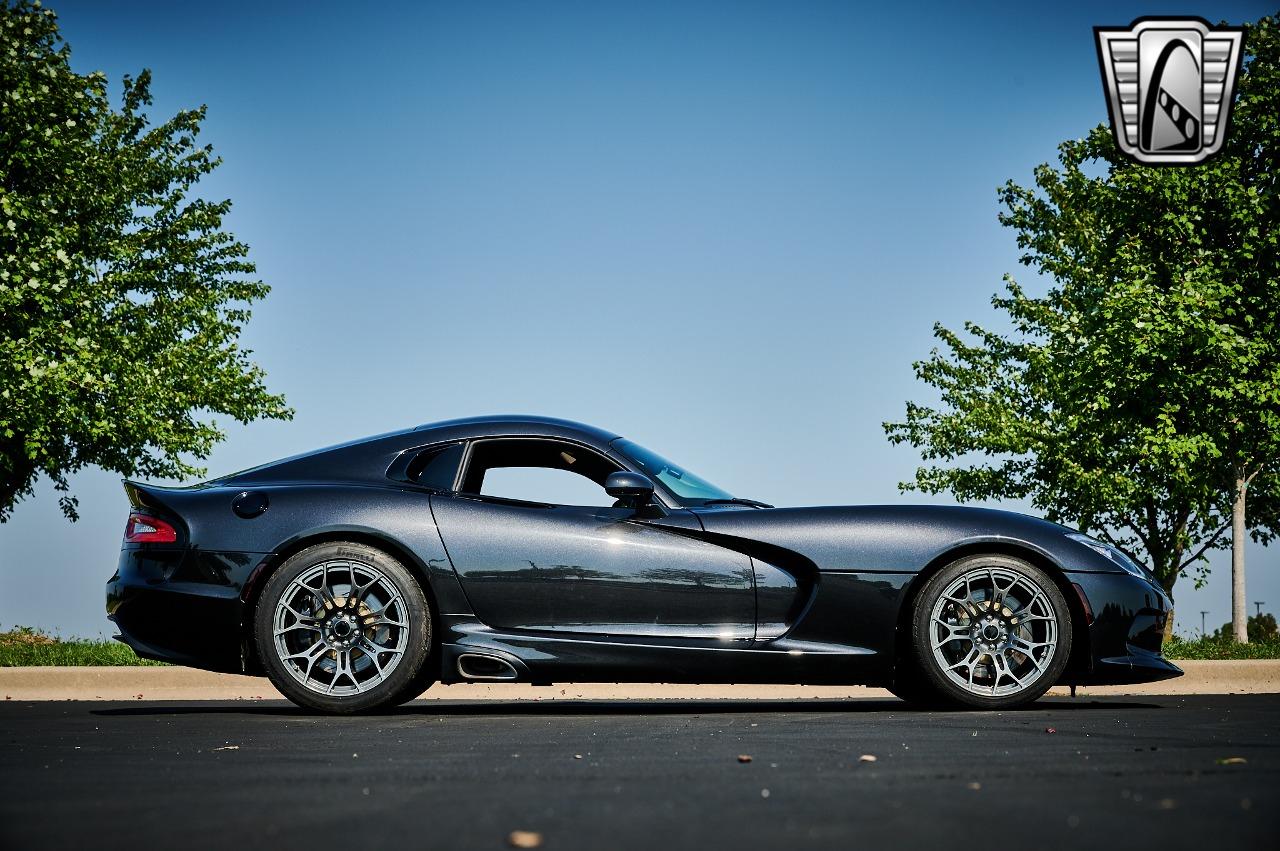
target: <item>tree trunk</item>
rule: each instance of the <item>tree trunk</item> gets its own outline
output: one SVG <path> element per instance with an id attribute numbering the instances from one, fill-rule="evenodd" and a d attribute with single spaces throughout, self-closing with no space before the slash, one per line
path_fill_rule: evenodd
<path id="1" fill-rule="evenodd" d="M 1157 577 L 1165 591 L 1172 599 L 1174 585 L 1178 577 L 1183 552 L 1176 542 L 1176 536 L 1171 556 L 1158 570 Z M 1163 635 L 1163 640 L 1168 643 L 1174 636 L 1175 614 L 1171 609 L 1166 618 Z M 1156 564 L 1154 554 L 1152 560 Z M 1163 546 L 1159 549 L 1163 553 Z"/>
<path id="2" fill-rule="evenodd" d="M 1232 513 L 1232 590 L 1231 605 L 1233 638 L 1240 643 L 1248 643 L 1247 630 L 1247 600 L 1245 588 L 1246 497 L 1249 479 L 1245 477 L 1245 472 L 1242 468 L 1237 477 Z"/>
<path id="3" fill-rule="evenodd" d="M 21 451 L 21 444 L 7 442 L 0 445 L 0 509 L 0 523 L 4 522 L 12 510 L 19 495 L 23 494 L 30 485 L 36 466 Z"/>

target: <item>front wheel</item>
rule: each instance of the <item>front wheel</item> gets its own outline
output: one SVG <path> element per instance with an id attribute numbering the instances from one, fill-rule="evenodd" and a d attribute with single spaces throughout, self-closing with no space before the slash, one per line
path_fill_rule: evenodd
<path id="1" fill-rule="evenodd" d="M 315 545 L 289 558 L 268 580 L 255 610 L 255 636 L 261 661 L 272 683 L 295 704 L 324 712 L 344 714 L 377 710 L 397 704 L 404 693 L 422 683 L 422 675 L 431 647 L 431 620 L 427 600 L 419 584 L 405 567 L 385 553 L 364 545 L 341 542 Z"/>
<path id="2" fill-rule="evenodd" d="M 1064 596 L 1048 574 L 1024 560 L 1002 555 L 979 555 L 959 559 L 931 578 L 916 598 L 912 618 L 910 665 L 901 681 L 913 684 L 908 693 L 946 704 L 988 709 L 1008 708 L 1028 704 L 1042 696 L 1061 676 L 1070 655 L 1072 636 L 1071 616 Z"/>

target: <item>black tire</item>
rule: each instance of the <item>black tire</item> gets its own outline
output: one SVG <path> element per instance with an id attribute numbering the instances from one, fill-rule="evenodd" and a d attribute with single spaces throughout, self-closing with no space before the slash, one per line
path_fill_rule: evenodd
<path id="1" fill-rule="evenodd" d="M 1007 709 L 1029 704 L 1040 698 L 1061 676 L 1071 655 L 1072 621 L 1067 602 L 1054 580 L 1041 569 L 1021 559 L 991 553 L 961 558 L 931 577 L 914 600 L 910 624 L 909 646 L 904 661 L 907 667 L 896 676 L 892 692 L 915 704 L 985 709 Z M 972 605 L 976 616 L 964 621 L 963 629 L 983 639 L 983 624 L 989 623 L 1003 636 L 1023 630 L 1028 642 L 1038 637 L 1046 639 L 1038 657 L 1033 646 L 1030 656 L 1015 648 L 982 654 L 983 647 L 971 637 L 944 643 L 943 655 L 950 652 L 975 661 L 953 676 L 974 681 L 976 672 L 983 674 L 975 685 L 964 686 L 955 680 L 934 652 L 935 639 L 945 637 L 950 627 L 932 621 L 934 611 L 947 589 L 967 575 L 971 577 L 990 570 L 996 584 L 1015 576 L 1021 580 L 1009 590 L 1005 605 L 999 605 L 997 596 Z M 1018 626 L 1017 619 L 1006 616 L 1014 605 L 1033 605 L 1035 611 Z M 1009 693 L 989 694 L 975 692 L 975 686 L 988 680 Z M 995 656 L 999 655 L 1007 672 L 1000 672 Z M 955 598 L 949 597 L 941 603 L 944 612 Z M 1010 647 L 997 638 L 992 647 Z M 1022 676 L 1018 678 L 1011 664 L 1019 666 Z M 1030 597 L 1033 603 L 1027 604 L 1023 597 Z M 1051 634 L 1054 645 L 1047 646 Z"/>
<path id="2" fill-rule="evenodd" d="M 926 682 L 916 669 L 908 665 L 900 665 L 895 674 L 895 679 L 887 688 L 892 694 L 917 709 L 941 709 L 954 708 L 954 704 L 948 704 L 939 694 L 937 690 Z"/>
<path id="3" fill-rule="evenodd" d="M 264 671 L 278 690 L 298 706 L 332 714 L 348 714 L 378 711 L 417 696 L 430 681 L 423 678 L 432 645 L 432 621 L 428 601 L 416 578 L 394 558 L 371 546 L 348 542 L 331 542 L 310 547 L 289 558 L 267 581 L 254 612 L 255 641 Z M 299 633 L 287 640 L 311 644 L 313 663 L 304 673 L 297 670 L 307 662 L 280 658 L 298 646 L 281 648 L 276 641 L 277 610 L 287 593 L 291 604 L 309 596 L 294 582 L 319 568 L 325 569 L 323 584 L 328 588 L 329 568 L 324 565 L 354 564 L 356 572 L 344 585 L 348 590 L 343 597 L 334 597 L 338 605 L 323 602 L 320 594 L 309 595 L 315 604 L 305 618 L 294 618 L 292 629 Z M 374 627 L 376 612 L 367 611 L 369 598 L 353 602 L 352 588 L 377 572 L 383 579 L 373 590 L 397 618 L 396 625 L 385 626 L 386 634 L 395 636 L 397 647 L 403 638 L 403 649 L 368 652 L 363 647 L 382 647 L 381 642 L 364 643 Z M 336 672 L 341 651 L 332 649 L 338 627 L 344 631 L 345 657 L 354 669 L 352 674 L 334 673 L 332 691 L 346 678 L 342 688 L 350 693 L 325 694 L 320 683 L 325 665 L 332 665 Z M 377 661 L 390 670 L 381 675 L 371 664 Z M 342 577 L 341 569 L 333 566 L 335 580 Z M 334 586 L 341 593 L 342 584 L 335 581 Z"/>
<path id="4" fill-rule="evenodd" d="M 388 707 L 400 706 L 415 699 L 424 693 L 438 678 L 438 661 L 435 654 L 431 652 L 415 678 L 406 684 L 404 688 L 389 701 Z"/>

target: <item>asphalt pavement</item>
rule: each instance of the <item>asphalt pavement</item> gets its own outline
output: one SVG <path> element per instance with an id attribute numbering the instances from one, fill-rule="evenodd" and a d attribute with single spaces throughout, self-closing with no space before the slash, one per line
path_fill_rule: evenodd
<path id="1" fill-rule="evenodd" d="M 1280 694 L 1044 700 L 1027 710 L 998 713 L 914 712 L 898 701 L 586 701 L 414 703 L 391 715 L 342 719 L 308 715 L 279 702 L 0 702 L 0 848 L 305 848 L 309 849 L 506 848 L 512 840 L 549 849 L 945 848 L 952 849 L 1120 848 L 1203 849 L 1280 848 Z"/>

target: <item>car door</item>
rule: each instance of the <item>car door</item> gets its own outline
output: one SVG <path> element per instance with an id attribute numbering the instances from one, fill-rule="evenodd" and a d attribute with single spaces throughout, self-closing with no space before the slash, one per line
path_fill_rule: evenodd
<path id="1" fill-rule="evenodd" d="M 495 629 L 549 631 L 595 635 L 687 638 L 752 639 L 755 629 L 754 578 L 750 558 L 681 533 L 699 525 L 687 511 L 643 518 L 633 509 L 613 507 L 600 486 L 607 472 L 619 469 L 616 463 L 588 447 L 573 442 L 536 439 L 543 444 L 526 460 L 555 469 L 556 458 L 572 457 L 573 473 L 592 480 L 600 492 L 599 504 L 587 505 L 502 496 L 483 486 L 474 466 L 482 463 L 477 452 L 471 451 L 458 493 L 432 495 L 432 507 L 443 541 L 477 617 Z M 517 467 L 525 458 L 509 449 L 488 447 L 483 452 L 503 454 L 502 463 Z"/>

